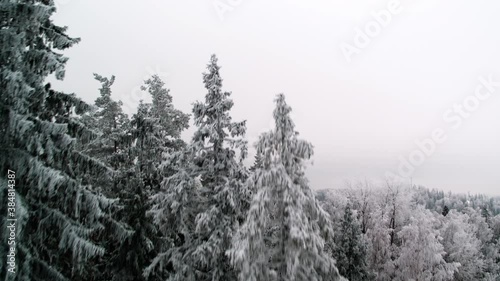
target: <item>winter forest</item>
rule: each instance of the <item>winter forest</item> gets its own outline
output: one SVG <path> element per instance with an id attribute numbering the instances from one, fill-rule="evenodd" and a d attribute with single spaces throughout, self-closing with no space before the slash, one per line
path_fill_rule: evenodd
<path id="1" fill-rule="evenodd" d="M 231 118 L 234 94 L 224 87 L 221 66 L 216 55 L 206 58 L 206 69 L 200 69 L 200 82 L 205 88 L 192 103 L 192 112 L 183 112 L 175 107 L 176 95 L 158 75 L 153 75 L 143 82 L 141 90 L 150 96 L 152 102 L 140 102 L 134 114 L 126 115 L 114 91 L 115 76 L 94 75 L 98 98 L 91 104 L 82 100 L 79 93 L 69 94 L 52 87 L 47 78 L 52 75 L 61 80 L 65 77 L 66 51 L 81 40 L 67 35 L 67 28 L 54 24 L 52 17 L 56 10 L 53 0 L 0 0 L 0 280 L 149 281 L 244 281 L 427 280 L 431 281 L 500 280 L 500 197 L 446 192 L 403 181 L 388 179 L 382 184 L 364 180 L 348 182 L 335 188 L 311 186 L 306 175 L 315 147 L 298 133 L 291 115 L 293 104 L 287 103 L 286 93 L 275 93 L 273 112 L 259 112 L 274 118 L 274 128 L 260 135 L 256 143 L 249 143 L 245 136 L 247 122 Z M 187 140 L 180 137 L 189 126 L 191 119 L 195 131 Z M 251 167 L 244 163 L 250 148 L 256 152 Z"/>

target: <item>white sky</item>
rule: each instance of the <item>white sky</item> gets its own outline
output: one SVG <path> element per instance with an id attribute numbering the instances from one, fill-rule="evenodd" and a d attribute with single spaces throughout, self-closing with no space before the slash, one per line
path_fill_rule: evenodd
<path id="1" fill-rule="evenodd" d="M 148 75 L 156 73 L 163 77 L 173 96 L 175 107 L 190 113 L 192 102 L 203 99 L 205 94 L 201 75 L 212 53 L 216 53 L 219 59 L 225 90 L 232 91 L 235 104 L 232 113 L 234 120 L 248 119 L 247 139 L 254 142 L 259 133 L 268 129 L 272 120 L 273 100 L 276 94 L 283 92 L 294 111 L 294 119 L 301 136 L 315 145 L 314 165 L 307 170 L 312 187 L 317 189 L 340 186 L 345 180 L 364 179 L 381 180 L 387 171 L 397 172 L 401 157 L 407 158 L 417 147 L 414 140 L 430 137 L 433 129 L 442 128 L 448 138 L 411 174 L 414 182 L 428 187 L 461 192 L 500 194 L 500 87 L 487 99 L 456 129 L 443 120 L 443 113 L 472 94 L 480 83 L 478 77 L 493 75 L 493 80 L 500 81 L 500 33 L 499 1 L 433 0 L 400 0 L 401 12 L 392 16 L 390 23 L 348 62 L 339 47 L 342 42 L 354 45 L 355 28 L 364 29 L 372 19 L 371 12 L 386 9 L 389 1 L 313 0 L 308 1 L 284 0 L 203 0 L 172 1 L 168 0 L 56 0 L 60 9 L 54 18 L 58 24 L 69 25 L 69 35 L 82 38 L 82 42 L 64 53 L 69 57 L 65 81 L 52 84 L 58 89 L 74 93 L 91 103 L 98 95 L 99 83 L 93 79 L 92 73 L 117 76 L 113 91 L 114 97 L 125 102 L 127 112 L 133 112 L 139 99 L 137 89 Z M 234 6 L 221 19 L 214 7 L 216 2 Z M 184 135 L 190 138 L 193 128 Z"/>

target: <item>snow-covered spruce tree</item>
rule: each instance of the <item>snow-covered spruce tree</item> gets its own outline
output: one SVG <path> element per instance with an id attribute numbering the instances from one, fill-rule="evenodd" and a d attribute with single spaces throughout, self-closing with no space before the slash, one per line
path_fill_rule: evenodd
<path id="1" fill-rule="evenodd" d="M 284 281 L 319 280 L 337 280 L 341 279 L 332 257 L 324 252 L 324 236 L 333 234 L 329 224 L 329 215 L 323 211 L 310 188 L 304 174 L 304 163 L 313 153 L 313 145 L 297 138 L 298 133 L 294 129 L 294 124 L 290 117 L 291 108 L 286 104 L 284 94 L 279 94 L 276 100 L 277 105 L 274 111 L 275 129 L 260 136 L 259 140 L 256 146 L 258 153 L 262 153 L 262 167 L 255 170 L 247 182 L 250 186 L 256 184 L 255 189 L 257 193 L 253 198 L 246 220 L 233 240 L 233 247 L 228 252 L 232 262 L 240 271 L 239 280 L 246 281 L 271 280 Z M 272 232 L 267 231 L 271 226 Z"/>
<path id="2" fill-rule="evenodd" d="M 155 196 L 155 205 L 152 212 L 163 233 L 170 237 L 172 244 L 169 250 L 160 254 L 146 272 L 146 275 L 166 266 L 173 268 L 169 280 L 214 281 L 234 280 L 236 275 L 225 253 L 229 248 L 233 234 L 244 217 L 244 211 L 241 207 L 249 196 L 243 188 L 243 183 L 248 174 L 242 162 L 247 153 L 246 142 L 242 138 L 245 132 L 245 122 L 233 122 L 229 112 L 233 105 L 229 92 L 222 92 L 222 81 L 217 63 L 217 57 L 213 55 L 207 67 L 208 72 L 203 74 L 203 81 L 208 92 L 205 97 L 205 102 L 195 102 L 193 110 L 194 124 L 198 127 L 190 144 L 181 152 L 170 159 L 177 172 L 162 183 L 162 192 Z"/>
<path id="3" fill-rule="evenodd" d="M 83 277 L 92 258 L 103 254 L 104 250 L 95 243 L 96 231 L 103 229 L 101 220 L 105 215 L 103 209 L 108 207 L 112 202 L 103 196 L 97 195 L 82 179 L 82 175 L 89 174 L 111 179 L 112 172 L 106 165 L 78 151 L 76 145 L 78 139 L 93 137 L 93 133 L 87 129 L 74 116 L 89 110 L 89 106 L 74 96 L 54 91 L 43 82 L 48 75 L 53 74 L 59 79 L 64 78 L 64 68 L 67 58 L 56 52 L 70 47 L 79 41 L 66 35 L 66 28 L 54 25 L 50 18 L 55 9 L 52 1 L 0 1 L 0 122 L 1 126 L 0 147 L 0 177 L 2 181 L 0 195 L 2 202 L 6 202 L 6 176 L 8 168 L 16 172 L 16 214 L 17 218 L 16 263 L 16 275 L 8 275 L 11 280 L 89 280 Z M 5 279 L 6 273 L 4 249 L 2 249 L 2 260 L 0 267 L 0 278 Z M 7 216 L 3 211 L 0 220 L 1 225 L 4 230 Z"/>
<path id="4" fill-rule="evenodd" d="M 162 275 L 151 275 L 148 279 L 144 278 L 143 273 L 144 269 L 149 265 L 156 254 L 156 247 L 158 247 L 157 229 L 153 223 L 151 218 L 146 216 L 146 213 L 150 207 L 149 198 L 145 195 L 148 193 L 145 189 L 141 177 L 137 174 L 127 175 L 127 184 L 120 196 L 120 200 L 123 208 L 119 215 L 120 219 L 131 229 L 130 234 L 113 243 L 114 247 L 105 270 L 109 276 L 107 280 L 122 281 L 164 280 Z M 110 237 L 110 241 L 116 241 L 116 238 Z"/>
<path id="5" fill-rule="evenodd" d="M 250 172 L 254 172 L 257 169 L 261 167 L 262 163 L 262 158 L 261 154 L 257 153 L 254 158 L 254 162 L 252 166 L 251 166 L 249 170 Z"/>
<path id="6" fill-rule="evenodd" d="M 195 102 L 193 110 L 194 123 L 198 128 L 193 137 L 192 144 L 195 153 L 193 157 L 197 175 L 200 179 L 202 186 L 200 195 L 203 201 L 200 205 L 202 212 L 196 215 L 196 233 L 201 241 L 192 254 L 202 270 L 206 270 L 209 275 L 208 280 L 234 280 L 235 274 L 225 253 L 229 249 L 232 237 L 244 215 L 244 211 L 240 208 L 244 202 L 248 201 L 248 194 L 244 188 L 243 184 L 247 176 L 247 171 L 242 162 L 247 157 L 247 142 L 243 138 L 246 131 L 245 121 L 239 122 L 233 122 L 229 113 L 234 103 L 230 98 L 231 93 L 222 91 L 222 78 L 220 77 L 217 57 L 213 54 L 207 67 L 208 72 L 203 74 L 203 81 L 208 92 L 205 97 L 205 102 Z"/>
<path id="7" fill-rule="evenodd" d="M 118 170 L 121 163 L 126 163 L 126 150 L 128 138 L 127 137 L 129 129 L 129 121 L 127 116 L 123 111 L 121 101 L 116 101 L 111 98 L 111 87 L 116 79 L 112 75 L 110 79 L 94 73 L 94 78 L 101 83 L 100 95 L 95 101 L 96 110 L 92 116 L 95 120 L 100 136 L 92 145 L 89 149 L 93 149 L 87 153 L 109 164 L 113 169 Z"/>
<path id="8" fill-rule="evenodd" d="M 105 163 L 114 170 L 114 177 L 111 184 L 98 177 L 94 178 L 88 176 L 87 179 L 95 188 L 99 188 L 106 196 L 116 198 L 123 189 L 123 185 L 127 183 L 123 181 L 123 174 L 130 169 L 131 162 L 130 149 L 131 144 L 130 121 L 127 116 L 123 111 L 121 101 L 116 101 L 112 99 L 111 94 L 112 92 L 111 87 L 115 81 L 115 77 L 107 78 L 94 73 L 94 78 L 101 83 L 100 96 L 96 99 L 91 111 L 80 118 L 81 122 L 94 131 L 98 136 L 90 140 L 80 140 L 80 151 Z"/>
<path id="9" fill-rule="evenodd" d="M 343 217 L 338 234 L 336 236 L 336 248 L 334 252 L 334 256 L 336 260 L 338 269 L 340 274 L 350 280 L 368 280 L 369 276 L 366 259 L 366 251 L 365 246 L 362 240 L 362 233 L 358 222 L 353 216 L 349 203 L 345 208 Z"/>
<path id="10" fill-rule="evenodd" d="M 179 110 L 174 108 L 169 90 L 164 87 L 165 83 L 157 75 L 153 75 L 150 79 L 147 79 L 141 89 L 148 92 L 152 98 L 152 103 L 145 103 L 141 102 L 138 108 L 138 112 L 132 117 L 132 130 L 135 141 L 134 149 L 138 164 L 146 187 L 158 190 L 161 180 L 161 175 L 162 171 L 159 168 L 165 156 L 181 149 L 185 144 L 180 138 L 181 132 L 188 127 L 189 115 Z"/>
<path id="11" fill-rule="evenodd" d="M 443 216 L 447 216 L 447 215 L 449 212 L 450 211 L 448 207 L 446 205 L 443 207 L 442 214 Z"/>
<path id="12" fill-rule="evenodd" d="M 114 175 L 112 182 L 104 182 L 98 177 L 92 179 L 92 183 L 110 197 L 119 199 L 108 212 L 112 218 L 104 221 L 104 228 L 99 234 L 103 241 L 101 246 L 106 249 L 105 255 L 94 261 L 92 267 L 94 271 L 86 275 L 87 280 L 118 280 L 122 281 L 133 280 L 143 280 L 142 272 L 154 255 L 153 242 L 156 232 L 151 220 L 145 216 L 149 203 L 142 179 L 134 162 L 134 149 L 132 145 L 133 139 L 129 119 L 123 112 L 121 102 L 113 100 L 111 96 L 111 88 L 116 77 L 107 78 L 94 73 L 94 78 L 101 83 L 100 96 L 96 99 L 94 108 L 90 113 L 83 116 L 81 120 L 94 130 L 99 135 L 90 141 L 82 141 L 81 147 L 84 152 L 101 160 L 113 169 Z"/>
<path id="13" fill-rule="evenodd" d="M 133 115 L 131 122 L 131 133 L 133 141 L 130 149 L 134 164 L 133 168 L 134 174 L 139 177 L 139 181 L 135 181 L 134 175 L 128 175 L 133 178 L 136 186 L 128 186 L 120 197 L 125 204 L 125 218 L 133 229 L 135 234 L 130 238 L 131 240 L 121 246 L 118 262 L 132 262 L 128 270 L 134 276 L 142 274 L 145 268 L 152 263 L 153 257 L 165 250 L 166 239 L 157 238 L 158 233 L 156 227 L 152 223 L 153 218 L 145 214 L 151 207 L 152 201 L 148 199 L 159 192 L 162 179 L 172 175 L 173 169 L 172 165 L 161 164 L 165 160 L 184 148 L 185 144 L 180 138 L 181 131 L 188 127 L 189 115 L 174 108 L 169 90 L 164 88 L 164 83 L 156 74 L 145 81 L 141 89 L 148 92 L 152 98 L 152 103 L 139 102 L 137 113 Z M 166 276 L 164 272 L 160 270 L 147 275 L 147 280 L 157 280 Z M 142 276 L 137 276 L 135 280 L 141 280 Z M 128 271 L 121 268 L 122 273 Z"/>
<path id="14" fill-rule="evenodd" d="M 187 281 L 206 280 L 210 277 L 203 268 L 199 269 L 199 262 L 193 254 L 198 245 L 202 244 L 202 237 L 196 234 L 196 217 L 200 211 L 201 196 L 200 198 L 201 184 L 200 180 L 194 173 L 192 157 L 195 153 L 192 146 L 188 145 L 183 151 L 172 154 L 165 164 L 177 172 L 163 181 L 161 190 L 152 197 L 154 205 L 150 213 L 159 229 L 164 241 L 158 254 L 143 273 L 148 278 L 157 275 L 166 274 L 169 281 Z"/>
<path id="15" fill-rule="evenodd" d="M 157 228 L 153 224 L 152 217 L 145 214 L 151 207 L 151 202 L 149 198 L 159 190 L 161 178 L 171 175 L 173 169 L 168 165 L 161 165 L 162 160 L 180 150 L 185 144 L 180 138 L 180 134 L 188 125 L 188 115 L 173 107 L 172 100 L 168 90 L 164 88 L 164 82 L 155 75 L 146 81 L 141 90 L 148 91 L 152 98 L 152 103 L 140 103 L 137 112 L 133 117 L 131 131 L 132 143 L 128 150 L 131 158 L 131 167 L 123 175 L 124 188 L 119 196 L 123 206 L 123 210 L 120 214 L 121 219 L 130 226 L 133 232 L 118 245 L 116 253 L 111 260 L 116 272 L 113 276 L 113 280 L 163 280 L 167 275 L 162 272 L 151 274 L 145 279 L 143 275 L 144 269 L 150 264 L 157 253 L 165 248 L 165 239 L 159 239 Z"/>
<path id="16" fill-rule="evenodd" d="M 152 99 L 150 114 L 152 118 L 156 121 L 155 128 L 156 126 L 155 133 L 159 141 L 163 142 L 166 145 L 173 147 L 180 142 L 180 135 L 182 131 L 188 127 L 189 115 L 184 113 L 181 111 L 174 108 L 173 103 L 173 99 L 170 94 L 170 90 L 165 88 L 165 84 L 158 75 L 154 75 L 145 81 L 142 89 L 146 91 L 151 95 Z"/>

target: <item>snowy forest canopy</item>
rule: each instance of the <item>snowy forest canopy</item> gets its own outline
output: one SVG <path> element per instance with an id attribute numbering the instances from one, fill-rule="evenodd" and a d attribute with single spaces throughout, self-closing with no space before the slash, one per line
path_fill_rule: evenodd
<path id="1" fill-rule="evenodd" d="M 45 82 L 49 74 L 63 80 L 66 58 L 60 52 L 81 41 L 66 35 L 66 28 L 54 25 L 50 17 L 55 11 L 52 0 L 16 1 L 1 0 L 0 5 L 0 220 L 0 280 L 131 280 L 243 281 L 411 280 L 500 280 L 500 199 L 481 195 L 459 195 L 388 181 L 385 185 L 375 186 L 368 181 L 348 184 L 343 188 L 314 192 L 305 175 L 305 168 L 313 153 L 312 144 L 300 138 L 290 117 L 291 109 L 282 93 L 276 96 L 273 115 L 275 128 L 259 136 L 254 164 L 249 168 L 242 164 L 248 153 L 245 122 L 231 119 L 232 94 L 223 90 L 217 57 L 210 57 L 201 81 L 206 90 L 194 104 L 191 114 L 174 108 L 173 96 L 158 75 L 148 78 L 141 89 L 152 97 L 150 103 L 141 102 L 132 117 L 124 114 L 121 102 L 113 99 L 112 92 L 115 77 L 94 76 L 99 87 L 99 96 L 93 104 L 86 104 L 77 95 L 58 92 Z M 194 121 L 195 131 L 190 141 L 184 142 L 179 135 L 187 128 L 190 118 Z"/>

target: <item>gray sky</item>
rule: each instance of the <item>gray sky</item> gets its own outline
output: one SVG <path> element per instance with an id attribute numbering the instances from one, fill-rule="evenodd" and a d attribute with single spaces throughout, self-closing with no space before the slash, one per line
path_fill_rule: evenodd
<path id="1" fill-rule="evenodd" d="M 498 32 L 500 1 L 433 0 L 394 0 L 390 1 L 314 0 L 309 1 L 281 0 L 199 0 L 180 1 L 158 0 L 55 0 L 59 8 L 54 20 L 60 25 L 68 25 L 70 35 L 82 38 L 82 42 L 64 53 L 69 57 L 65 81 L 52 83 L 58 89 L 76 93 L 90 103 L 97 97 L 99 84 L 92 77 L 93 72 L 108 76 L 112 74 L 118 76 L 113 89 L 114 98 L 124 101 L 127 113 L 133 112 L 140 97 L 138 89 L 144 79 L 155 72 L 163 77 L 173 96 L 175 106 L 186 112 L 191 112 L 191 102 L 203 99 L 205 93 L 201 75 L 212 53 L 218 54 L 225 90 L 232 91 L 235 104 L 232 114 L 235 120 L 248 119 L 247 139 L 252 142 L 272 125 L 273 98 L 282 91 L 294 111 L 293 117 L 301 136 L 315 145 L 314 165 L 307 170 L 312 187 L 317 189 L 340 186 L 345 180 L 365 179 L 381 180 L 388 171 L 428 187 L 461 192 L 500 194 L 500 85 L 483 83 L 479 79 L 500 81 L 500 36 Z M 422 148 L 415 143 L 431 137 L 436 129 L 439 136 Z M 353 52 L 350 56 L 344 54 L 346 50 Z M 191 136 L 192 128 L 184 136 Z M 380 23 L 375 22 L 378 13 Z"/>

